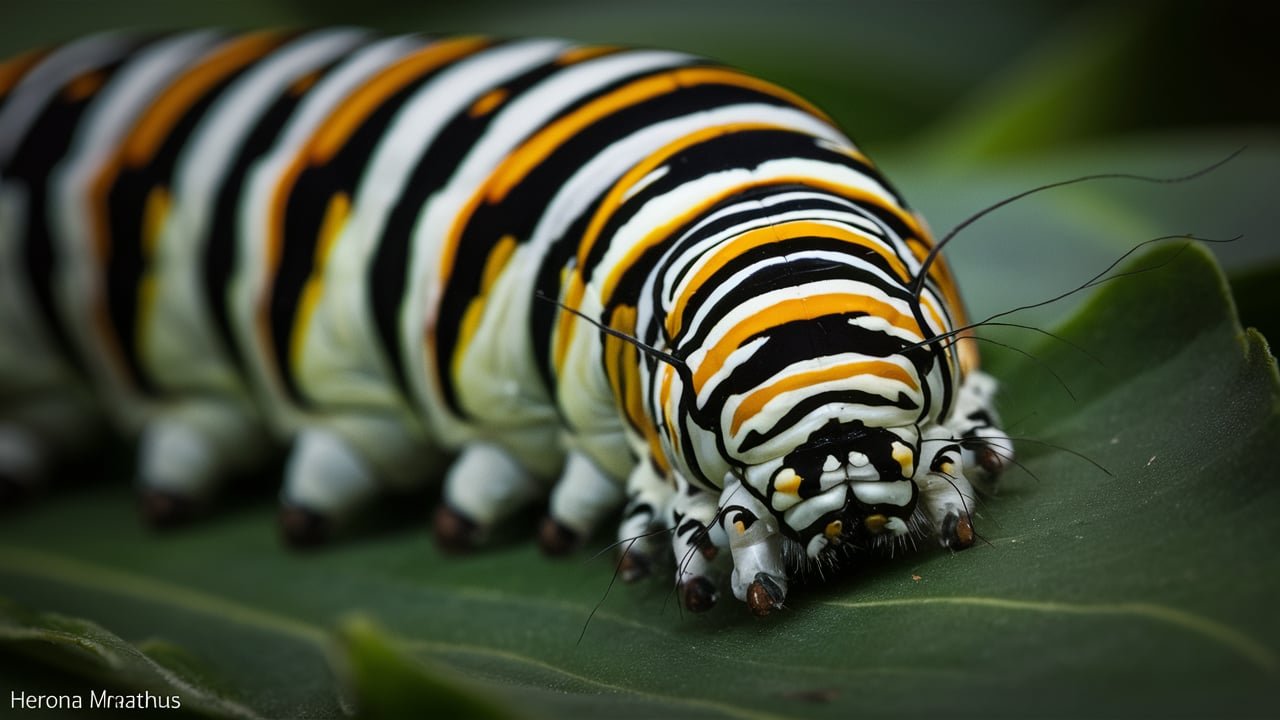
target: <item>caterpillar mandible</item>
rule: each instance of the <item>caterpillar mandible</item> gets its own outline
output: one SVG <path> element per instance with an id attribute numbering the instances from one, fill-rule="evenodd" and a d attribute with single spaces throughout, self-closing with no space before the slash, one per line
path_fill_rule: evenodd
<path id="1" fill-rule="evenodd" d="M 760 615 L 782 607 L 795 568 L 853 557 L 868 548 L 928 533 L 952 549 L 972 545 L 973 483 L 994 481 L 1014 452 L 992 406 L 996 383 L 978 369 L 977 353 L 952 335 L 967 324 L 957 288 L 923 224 L 873 164 L 820 110 L 781 87 L 689 55 L 541 39 L 393 36 L 343 28 L 302 33 L 197 31 L 152 38 L 105 33 L 0 64 L 0 484 L 13 493 L 38 482 L 97 435 L 96 414 L 138 440 L 137 479 L 145 513 L 157 525 L 178 522 L 206 507 L 233 478 L 262 472 L 287 444 L 281 516 L 285 536 L 296 545 L 321 542 L 381 494 L 421 486 L 446 467 L 433 532 L 447 549 L 471 548 L 530 504 L 549 498 L 538 540 L 552 554 L 574 549 L 620 508 L 621 575 L 630 580 L 649 574 L 668 534 L 683 604 L 702 611 L 718 599 L 710 564 L 719 547 L 732 555 L 732 593 Z"/>

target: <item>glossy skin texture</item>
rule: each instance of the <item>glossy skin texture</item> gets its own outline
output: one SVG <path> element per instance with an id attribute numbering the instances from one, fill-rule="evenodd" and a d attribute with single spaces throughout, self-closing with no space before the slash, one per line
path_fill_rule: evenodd
<path id="1" fill-rule="evenodd" d="M 701 611 L 717 599 L 706 572 L 718 546 L 732 551 L 735 595 L 761 613 L 782 605 L 791 561 L 822 561 L 910 533 L 932 533 L 953 548 L 972 543 L 970 478 L 996 476 L 1013 452 L 990 407 L 995 384 L 978 370 L 969 344 L 946 337 L 965 317 L 945 264 L 934 263 L 918 295 L 910 289 L 931 244 L 925 229 L 874 166 L 819 110 L 780 87 L 681 53 L 574 45 L 560 40 L 394 37 L 340 30 L 234 36 L 211 31 L 152 38 L 100 35 L 0 65 L 0 399 L 0 474 L 11 487 L 29 486 L 94 436 L 97 415 L 139 438 L 138 482 L 151 520 L 169 524 L 201 510 L 231 478 L 260 471 L 287 447 L 282 519 L 286 536 L 299 545 L 323 542 L 376 497 L 445 476 L 434 532 L 445 548 L 468 549 L 523 507 L 551 493 L 540 541 L 550 553 L 569 551 L 623 505 L 624 577 L 641 577 L 652 567 L 666 526 L 686 606 Z"/>

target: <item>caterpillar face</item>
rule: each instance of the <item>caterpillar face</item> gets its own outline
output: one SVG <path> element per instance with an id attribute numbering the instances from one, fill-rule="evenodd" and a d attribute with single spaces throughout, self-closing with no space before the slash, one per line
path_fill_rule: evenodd
<path id="1" fill-rule="evenodd" d="M 917 502 L 918 490 L 913 482 L 916 450 L 902 439 L 915 434 L 915 428 L 891 429 L 833 423 L 812 435 L 808 441 L 775 461 L 747 467 L 743 474 L 745 485 L 773 512 L 784 534 L 801 544 L 809 558 L 815 558 L 827 548 L 849 542 L 865 544 L 882 533 L 905 534 Z"/>

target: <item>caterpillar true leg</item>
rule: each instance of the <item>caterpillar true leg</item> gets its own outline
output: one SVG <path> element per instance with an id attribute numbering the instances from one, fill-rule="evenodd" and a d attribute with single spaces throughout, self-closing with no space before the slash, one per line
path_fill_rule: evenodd
<path id="1" fill-rule="evenodd" d="M 714 606 L 719 598 L 715 583 L 709 578 L 711 561 L 718 552 L 709 529 L 715 524 L 717 509 L 715 495 L 699 488 L 677 474 L 675 489 L 670 505 L 671 520 L 674 531 L 671 544 L 676 564 L 676 581 L 684 608 L 694 612 L 703 612 Z"/>
<path id="2" fill-rule="evenodd" d="M 787 592 L 787 575 L 781 556 L 782 539 L 773 515 L 750 493 L 743 489 L 737 478 L 727 480 L 720 499 L 721 509 L 721 524 L 727 537 L 734 564 L 731 586 L 736 598 L 747 603 L 755 614 L 763 615 L 781 607 Z"/>
<path id="3" fill-rule="evenodd" d="M 585 455 L 579 451 L 570 451 L 564 470 L 551 493 L 548 516 L 544 519 L 539 536 L 542 549 L 549 554 L 560 555 L 574 549 L 593 532 L 601 521 L 613 513 L 623 501 L 623 490 L 619 483 L 605 474 Z"/>
<path id="4" fill-rule="evenodd" d="M 976 539 L 971 522 L 977 494 L 965 476 L 961 450 L 958 444 L 944 441 L 950 437 L 948 431 L 940 427 L 925 434 L 925 440 L 936 440 L 926 445 L 914 480 L 920 491 L 920 500 L 928 517 L 937 531 L 941 545 L 954 549 L 962 549 L 971 546 Z"/>
<path id="5" fill-rule="evenodd" d="M 620 575 L 623 580 L 629 582 L 648 576 L 667 534 L 658 534 L 662 529 L 662 520 L 668 516 L 670 502 L 674 495 L 672 485 L 659 474 L 652 460 L 643 460 L 637 464 L 628 478 L 626 486 L 627 501 L 618 533 L 620 560 Z"/>
<path id="6" fill-rule="evenodd" d="M 979 487 L 987 492 L 992 491 L 999 476 L 1013 461 L 1014 451 L 1012 443 L 1008 436 L 999 426 L 999 419 L 994 407 L 997 384 L 994 378 L 980 371 L 970 371 L 962 385 L 953 418 L 946 426 L 952 432 L 952 436 L 961 439 L 962 457 L 966 475 Z"/>

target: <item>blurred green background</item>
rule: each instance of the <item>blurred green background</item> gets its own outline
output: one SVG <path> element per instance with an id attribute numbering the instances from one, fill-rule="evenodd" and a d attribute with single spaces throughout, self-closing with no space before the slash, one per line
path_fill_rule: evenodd
<path id="1" fill-rule="evenodd" d="M 1207 179 L 1181 186 L 1156 187 L 1111 181 L 1058 191 L 1051 205 L 1033 199 L 1002 212 L 969 231 L 950 253 L 961 277 L 995 257 L 1008 257 L 1012 268 L 1039 261 L 1044 273 L 1011 273 L 1006 284 L 963 288 L 976 312 L 1001 310 L 1082 281 L 1125 249 L 1148 237 L 1183 232 L 1245 239 L 1213 250 L 1234 274 L 1275 269 L 1280 260 L 1275 189 L 1280 185 L 1280 58 L 1271 40 L 1280 12 L 1260 4 L 1211 2 L 941 1 L 882 2 L 727 0 L 651 0 L 645 3 L 580 0 L 433 2 L 418 0 L 212 0 L 207 2 L 52 0 L 40 3 L 6 3 L 0 24 L 0 52 L 8 53 L 106 28 L 166 29 L 209 25 L 243 27 L 354 24 L 396 32 L 480 32 L 504 35 L 553 35 L 589 41 L 675 48 L 718 59 L 792 88 L 831 112 L 940 232 L 987 204 L 1031 186 L 1082 174 L 1118 171 L 1175 175 L 1201 167 L 1247 145 L 1246 153 Z M 1072 215 L 1109 216 L 1116 232 L 1103 238 Z M 1047 322 L 1067 311 L 1065 304 L 1028 320 Z M 985 236 L 1026 238 L 1010 247 Z"/>

